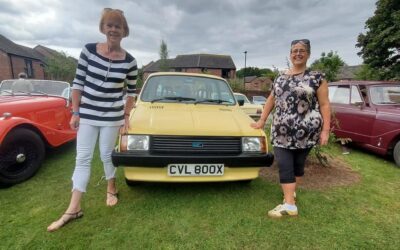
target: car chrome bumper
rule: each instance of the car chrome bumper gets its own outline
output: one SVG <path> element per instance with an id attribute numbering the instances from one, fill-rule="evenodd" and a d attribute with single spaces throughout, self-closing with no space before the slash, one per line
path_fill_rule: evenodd
<path id="1" fill-rule="evenodd" d="M 133 166 L 161 168 L 173 163 L 178 164 L 183 163 L 190 164 L 205 163 L 209 164 L 216 163 L 222 163 L 230 167 L 268 167 L 272 165 L 275 156 L 271 153 L 263 154 L 252 154 L 230 155 L 152 155 L 148 153 L 116 152 L 115 149 L 112 153 L 112 161 L 115 167 L 122 166 L 126 167 Z"/>

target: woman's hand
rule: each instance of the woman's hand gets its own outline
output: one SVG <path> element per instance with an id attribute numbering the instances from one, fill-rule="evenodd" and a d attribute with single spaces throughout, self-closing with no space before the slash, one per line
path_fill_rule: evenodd
<path id="1" fill-rule="evenodd" d="M 257 129 L 263 129 L 265 125 L 265 121 L 261 119 L 260 118 L 257 122 L 253 123 L 250 124 L 251 127 Z"/>
<path id="2" fill-rule="evenodd" d="M 121 126 L 120 130 L 120 134 L 127 134 L 130 127 L 129 124 L 129 116 L 127 115 L 125 115 L 124 121 L 124 125 Z"/>
<path id="3" fill-rule="evenodd" d="M 320 145 L 326 145 L 328 144 L 329 134 L 330 131 L 328 130 L 322 130 L 320 134 Z"/>
<path id="4" fill-rule="evenodd" d="M 77 115 L 72 115 L 70 120 L 70 124 L 69 122 L 71 129 L 76 130 L 78 129 L 79 125 L 80 117 Z"/>

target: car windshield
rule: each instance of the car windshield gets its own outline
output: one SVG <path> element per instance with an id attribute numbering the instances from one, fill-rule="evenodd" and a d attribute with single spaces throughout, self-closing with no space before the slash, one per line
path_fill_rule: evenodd
<path id="1" fill-rule="evenodd" d="M 70 92 L 69 84 L 67 82 L 48 80 L 21 79 L 12 79 L 10 80 L 3 80 L 0 84 L 0 95 L 39 95 L 60 96 L 68 99 Z"/>
<path id="2" fill-rule="evenodd" d="M 243 100 L 245 104 L 246 103 L 250 103 L 250 102 L 246 96 L 241 94 L 234 94 L 235 97 L 237 101 Z"/>
<path id="3" fill-rule="evenodd" d="M 213 104 L 234 105 L 236 102 L 232 92 L 228 84 L 222 80 L 205 77 L 180 75 L 163 75 L 161 76 L 151 76 L 147 81 L 141 94 L 141 100 L 149 102 L 182 102 L 198 104 L 200 103 Z"/>
<path id="4" fill-rule="evenodd" d="M 396 85 L 392 86 L 373 86 L 370 88 L 370 92 L 371 100 L 374 104 L 400 104 L 400 85 Z"/>

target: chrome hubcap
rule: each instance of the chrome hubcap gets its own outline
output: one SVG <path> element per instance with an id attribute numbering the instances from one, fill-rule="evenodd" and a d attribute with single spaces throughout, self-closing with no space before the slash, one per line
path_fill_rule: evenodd
<path id="1" fill-rule="evenodd" d="M 19 154 L 16 156 L 16 162 L 19 163 L 23 163 L 26 159 L 26 158 L 25 154 L 21 154 L 23 153 Z"/>

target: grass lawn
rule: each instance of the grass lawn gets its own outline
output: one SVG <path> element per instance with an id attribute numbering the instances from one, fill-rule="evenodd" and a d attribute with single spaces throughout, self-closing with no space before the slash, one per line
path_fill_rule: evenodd
<path id="1" fill-rule="evenodd" d="M 129 187 L 125 184 L 122 169 L 118 170 L 118 184 L 121 202 L 114 208 L 105 207 L 106 181 L 99 182 L 103 172 L 101 163 L 97 154 L 93 165 L 91 181 L 83 202 L 84 217 L 67 225 L 59 231 L 52 233 L 46 232 L 46 227 L 63 213 L 69 202 L 71 185 L 70 180 L 74 163 L 74 143 L 57 150 L 53 150 L 36 176 L 26 182 L 7 189 L 0 189 L 0 249 L 191 249 L 400 249 L 400 168 L 396 168 L 393 162 L 354 150 L 350 155 L 342 156 L 338 147 L 330 146 L 330 154 L 343 158 L 361 175 L 362 181 L 351 186 L 334 188 L 318 191 L 299 189 L 298 194 L 299 217 L 295 218 L 269 219 L 265 213 L 283 200 L 279 185 L 260 178 L 248 185 L 237 183 L 193 184 L 146 184 L 135 187 Z"/>

